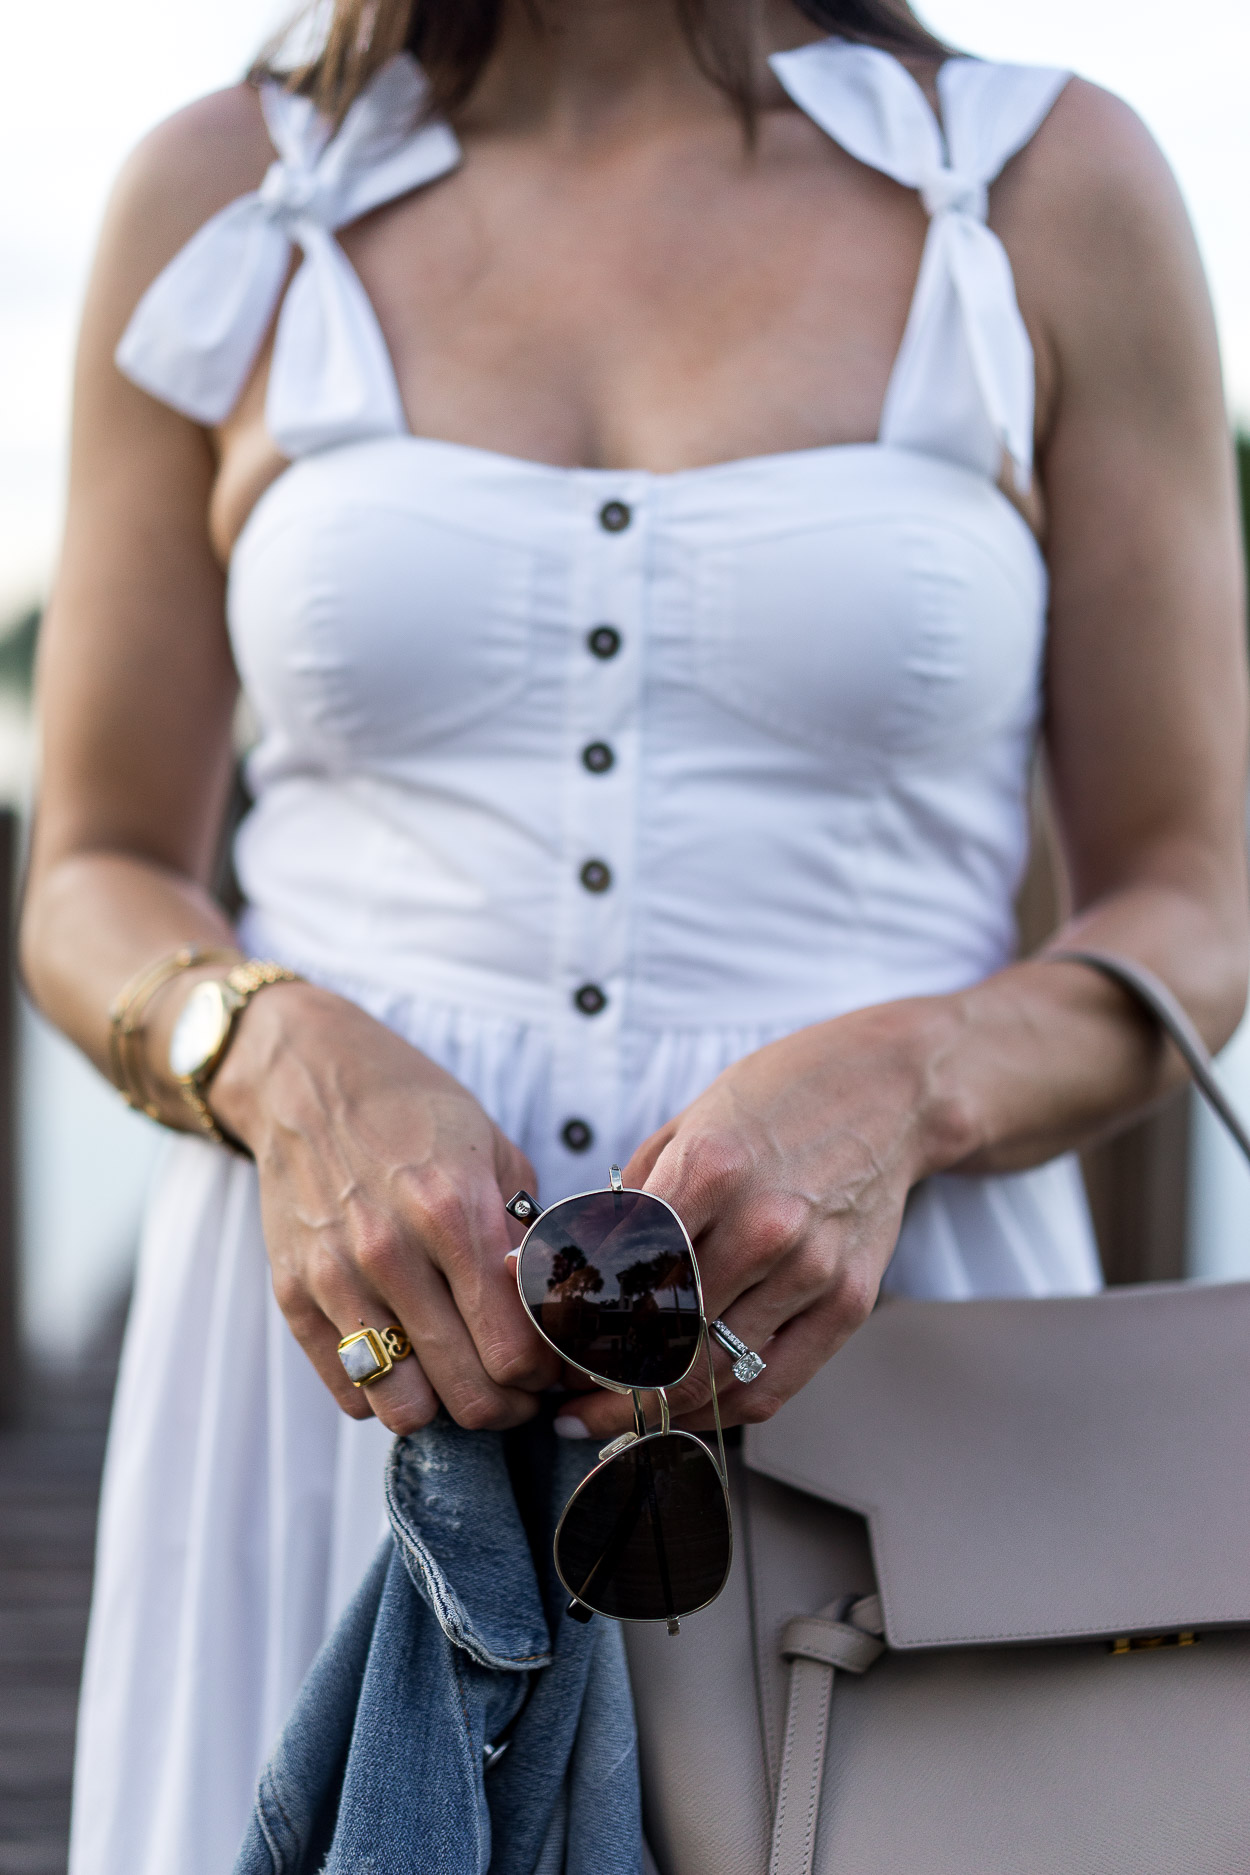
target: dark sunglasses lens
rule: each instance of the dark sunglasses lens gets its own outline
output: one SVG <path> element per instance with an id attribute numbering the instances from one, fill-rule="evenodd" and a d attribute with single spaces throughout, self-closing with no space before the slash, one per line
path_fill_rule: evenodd
<path id="1" fill-rule="evenodd" d="M 692 1612 L 716 1598 L 728 1576 L 731 1554 L 729 1509 L 718 1469 L 706 1447 L 690 1434 L 668 1433 L 642 1439 L 596 1469 L 570 1499 L 555 1539 L 555 1557 L 559 1575 L 569 1592 L 594 1610 L 619 1620 L 665 1620 Z"/>
<path id="2" fill-rule="evenodd" d="M 564 1357 L 606 1380 L 625 1386 L 650 1389 L 674 1385 L 688 1372 L 699 1346 L 700 1316 L 694 1263 L 681 1228 L 668 1208 L 647 1193 L 608 1191 L 558 1203 L 532 1227 L 520 1259 L 520 1282 L 525 1301 L 546 1336 Z"/>

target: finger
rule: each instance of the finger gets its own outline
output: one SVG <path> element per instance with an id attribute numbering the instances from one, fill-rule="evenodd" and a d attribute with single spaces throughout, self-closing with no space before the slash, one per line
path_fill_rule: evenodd
<path id="1" fill-rule="evenodd" d="M 759 1424 L 769 1419 L 833 1356 L 855 1330 L 846 1312 L 835 1296 L 790 1319 L 767 1344 L 767 1370 L 755 1380 L 744 1384 L 731 1378 L 723 1388 L 718 1375 L 717 1390 L 722 1425 Z M 708 1431 L 715 1425 L 709 1402 L 674 1417 L 683 1430 Z"/>
<path id="2" fill-rule="evenodd" d="M 390 1304 L 345 1282 L 328 1310 L 318 1310 L 319 1324 L 306 1321 L 302 1340 L 324 1377 L 336 1374 L 332 1391 L 353 1417 L 376 1416 L 391 1432 L 401 1436 L 418 1430 L 434 1418 L 440 1401 L 418 1361 L 412 1354 L 395 1363 L 387 1375 L 356 1388 L 343 1367 L 339 1349 L 340 1342 L 367 1326 L 379 1330 L 395 1325 L 402 1327 L 412 1340 L 410 1330 Z"/>
<path id="3" fill-rule="evenodd" d="M 539 1411 L 539 1394 L 531 1388 L 499 1385 L 487 1371 L 448 1286 L 437 1271 L 427 1265 L 422 1276 L 419 1337 L 413 1341 L 422 1365 L 447 1410 L 458 1424 L 473 1430 L 502 1430 L 525 1423 Z"/>
<path id="4" fill-rule="evenodd" d="M 629 1160 L 622 1174 L 624 1186 L 635 1189 L 643 1189 L 653 1172 L 659 1157 L 674 1135 L 677 1124 L 676 1120 L 668 1123 L 653 1134 L 638 1147 Z"/>
<path id="5" fill-rule="evenodd" d="M 435 1418 L 440 1404 L 438 1396 L 426 1377 L 414 1352 L 409 1353 L 378 1380 L 365 1383 L 360 1390 L 374 1415 L 391 1431 L 399 1435 L 417 1431 Z"/>
<path id="6" fill-rule="evenodd" d="M 817 1300 L 826 1285 L 826 1277 L 817 1284 L 794 1254 L 762 1281 L 731 1302 L 719 1307 L 718 1295 L 704 1284 L 704 1304 L 707 1321 L 722 1319 L 753 1351 L 761 1352 L 787 1320 Z M 706 1346 L 702 1345 L 688 1378 L 666 1391 L 671 1413 L 677 1418 L 710 1406 L 707 1355 L 709 1348 L 719 1396 L 736 1385 L 732 1371 L 733 1357 L 724 1350 L 709 1331 Z M 570 1404 L 561 1417 L 584 1420 L 588 1437 L 610 1436 L 633 1425 L 631 1404 L 602 1389 Z"/>
<path id="7" fill-rule="evenodd" d="M 588 1391 L 578 1390 L 576 1380 L 570 1377 L 570 1394 L 560 1407 L 555 1423 L 556 1435 L 568 1438 L 593 1438 L 603 1441 L 634 1427 L 632 1398 L 592 1385 Z M 707 1372 L 707 1344 L 701 1344 L 694 1366 L 688 1378 L 665 1392 L 673 1418 L 699 1410 L 711 1399 Z M 642 1391 L 643 1408 L 649 1424 L 654 1430 L 661 1422 L 661 1407 L 655 1391 Z M 727 1358 L 712 1344 L 714 1362 L 719 1370 Z M 726 1365 L 724 1374 L 717 1372 L 718 1393 L 723 1379 L 730 1378 Z"/>
<path id="8" fill-rule="evenodd" d="M 527 1158 L 505 1141 L 509 1148 L 508 1154 L 503 1156 L 497 1174 L 497 1187 L 502 1207 L 522 1189 L 537 1198 L 539 1188 L 537 1174 Z M 518 1249 L 529 1227 L 526 1223 L 514 1218 L 505 1208 L 503 1213 L 505 1229 L 511 1253 Z"/>
<path id="9" fill-rule="evenodd" d="M 644 1182 L 644 1188 L 665 1200 L 679 1214 L 690 1238 L 697 1243 L 731 1205 L 739 1208 L 749 1191 L 753 1168 L 740 1135 L 728 1132 L 702 1132 L 681 1124 L 680 1117 L 652 1138 L 662 1142 Z"/>
<path id="10" fill-rule="evenodd" d="M 417 1360 L 412 1364 L 458 1424 L 470 1429 L 504 1429 L 524 1423 L 539 1409 L 536 1396 L 531 1390 L 500 1386 L 487 1374 L 468 1329 L 441 1274 L 428 1260 L 400 1245 L 384 1260 L 376 1250 L 371 1253 L 370 1275 L 387 1298 L 388 1320 L 396 1320 L 409 1336 Z M 394 1426 L 389 1394 L 370 1400 L 376 1414 L 393 1430 L 408 1429 Z M 391 1377 L 403 1377 L 410 1363 L 400 1362 Z M 405 1387 L 404 1413 L 412 1401 L 409 1388 Z M 369 1388 L 376 1397 L 381 1382 Z M 333 1310 L 334 1319 L 340 1319 L 342 1310 Z"/>
<path id="11" fill-rule="evenodd" d="M 868 1314 L 876 1297 L 848 1271 L 831 1288 L 826 1273 L 812 1269 L 812 1256 L 801 1249 L 783 1261 L 770 1276 L 710 1319 L 720 1319 L 766 1362 L 764 1373 L 743 1383 L 732 1374 L 734 1357 L 708 1336 L 722 1423 L 729 1425 L 765 1420 L 836 1351 Z M 631 1402 L 602 1390 L 568 1403 L 561 1413 L 563 1436 L 573 1436 L 570 1422 L 581 1422 L 586 1437 L 605 1440 L 633 1425 Z M 673 1422 L 688 1430 L 709 1430 L 715 1425 L 703 1347 L 688 1378 L 667 1393 Z M 801 1335 L 791 1334 L 796 1323 L 804 1324 Z"/>
<path id="12" fill-rule="evenodd" d="M 343 1412 L 354 1419 L 362 1420 L 372 1416 L 372 1409 L 364 1392 L 353 1387 L 339 1359 L 337 1350 L 341 1332 L 308 1298 L 299 1310 L 283 1309 L 287 1321 L 297 1341 L 310 1360 L 320 1378 Z"/>
<path id="13" fill-rule="evenodd" d="M 602 1442 L 634 1427 L 632 1399 L 601 1388 L 594 1388 L 588 1392 L 572 1393 L 561 1405 L 555 1423 L 556 1435 L 568 1438 L 592 1438 Z M 709 1408 L 710 1390 L 707 1373 L 707 1352 L 702 1346 L 690 1376 L 678 1385 L 665 1391 L 673 1422 Z M 657 1393 L 644 1391 L 642 1397 L 645 1415 L 652 1431 L 661 1424 L 661 1410 Z M 713 1348 L 718 1398 L 723 1386 L 733 1383 L 723 1351 Z"/>
<path id="14" fill-rule="evenodd" d="M 827 1233 L 818 1233 L 781 1260 L 768 1276 L 719 1312 L 719 1318 L 752 1350 L 765 1359 L 765 1371 L 752 1380 L 739 1381 L 733 1373 L 734 1357 L 722 1350 L 715 1359 L 718 1399 L 726 1425 L 766 1420 L 861 1326 L 875 1305 L 879 1283 L 865 1257 L 836 1264 L 838 1245 L 829 1243 Z M 707 1398 L 692 1404 L 677 1402 L 675 1415 L 704 1427 L 712 1424 Z"/>
<path id="15" fill-rule="evenodd" d="M 449 1181 L 437 1186 L 423 1185 L 413 1223 L 428 1261 L 442 1278 L 474 1348 L 476 1362 L 497 1388 L 535 1393 L 557 1382 L 560 1360 L 531 1323 L 519 1296 L 508 1215 L 495 1185 L 467 1191 Z"/>
<path id="16" fill-rule="evenodd" d="M 781 1278 L 758 1286 L 736 1302 L 715 1314 L 704 1296 L 707 1320 L 722 1318 L 753 1350 L 761 1350 L 786 1320 L 805 1302 L 793 1295 L 793 1284 Z M 560 1436 L 607 1439 L 633 1427 L 632 1402 L 627 1398 L 599 1388 L 563 1405 L 555 1426 Z M 733 1387 L 732 1358 L 709 1333 L 687 1378 L 666 1392 L 670 1411 L 675 1421 L 705 1411 L 711 1424 L 707 1353 L 710 1348 L 718 1395 Z M 644 1394 L 649 1416 L 658 1420 L 660 1407 Z"/>
<path id="17" fill-rule="evenodd" d="M 352 1389 L 370 1412 L 392 1432 L 401 1436 L 418 1430 L 432 1421 L 437 1414 L 440 1402 L 413 1351 L 395 1362 L 386 1374 Z M 388 1327 L 392 1324 L 388 1321 L 363 1322 L 359 1320 L 337 1339 L 342 1340 L 362 1326 Z M 336 1340 L 335 1357 L 350 1387 L 351 1382 L 342 1367 Z"/>
<path id="18" fill-rule="evenodd" d="M 392 1325 L 386 1307 L 372 1298 L 360 1297 L 358 1317 L 330 1319 L 305 1292 L 300 1306 L 285 1311 L 293 1332 L 342 1411 L 358 1420 L 375 1415 L 395 1433 L 411 1432 L 428 1423 L 438 1410 L 438 1399 L 412 1356 L 399 1363 L 382 1380 L 360 1387 L 355 1386 L 343 1367 L 339 1352 L 339 1342 L 365 1325 L 381 1328 Z"/>
<path id="19" fill-rule="evenodd" d="M 307 1298 L 345 1337 L 363 1324 L 377 1328 L 397 1324 L 408 1335 L 417 1359 L 397 1363 L 384 1391 L 371 1382 L 369 1406 L 390 1430 L 401 1434 L 417 1429 L 431 1418 L 430 1388 L 460 1425 L 502 1428 L 522 1423 L 537 1410 L 533 1395 L 497 1387 L 487 1376 L 441 1276 L 392 1216 L 369 1215 L 361 1207 L 354 1221 L 350 1251 L 342 1245 L 323 1245 L 307 1286 Z"/>

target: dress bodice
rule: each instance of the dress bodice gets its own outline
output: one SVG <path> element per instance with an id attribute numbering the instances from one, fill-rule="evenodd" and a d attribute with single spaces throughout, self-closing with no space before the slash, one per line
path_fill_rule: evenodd
<path id="1" fill-rule="evenodd" d="M 271 939 L 323 972 L 351 966 L 396 987 L 593 1032 L 599 1044 L 622 1023 L 662 1029 L 747 1020 L 790 1025 L 893 995 L 953 988 L 998 967 L 1012 950 L 1011 897 L 1024 849 L 1024 789 L 1036 712 L 1046 576 L 1030 531 L 989 481 L 918 453 L 873 446 L 808 451 L 668 475 L 551 469 L 453 445 L 393 437 L 304 458 L 269 489 L 242 534 L 230 576 L 229 615 L 239 669 L 265 732 L 250 765 L 257 804 L 238 845 L 239 876 Z M 589 983 L 607 999 L 590 1024 L 573 999 Z"/>
<path id="2" fill-rule="evenodd" d="M 565 1118 L 627 1151 L 742 1050 L 799 1025 L 895 996 L 953 990 L 1001 966 L 1014 949 L 1013 899 L 1027 850 L 1027 781 L 1039 707 L 1047 576 L 1034 537 L 996 483 L 1006 463 L 1023 485 L 1031 467 L 1033 360 L 1004 249 L 985 222 L 988 185 L 1050 109 L 1064 74 L 951 60 L 939 74 L 942 126 L 905 68 L 882 51 L 831 40 L 774 58 L 776 75 L 803 111 L 854 155 L 921 193 L 931 228 L 877 443 L 807 450 L 667 474 L 556 468 L 410 435 L 375 314 L 332 232 L 359 212 L 447 171 L 460 156 L 450 130 L 421 119 L 423 83 L 406 56 L 383 68 L 332 138 L 304 101 L 270 87 L 264 101 L 279 156 L 260 190 L 221 211 L 152 284 L 122 341 L 118 361 L 138 382 L 207 422 L 227 414 L 280 303 L 265 414 L 275 440 L 294 459 L 255 506 L 233 552 L 227 606 L 236 660 L 261 733 L 249 767 L 255 800 L 236 847 L 248 942 L 358 996 L 439 1053 L 412 1007 L 437 1004 L 479 1065 L 504 1028 L 541 1037 L 542 1065 L 509 1070 L 543 1087 L 521 1127 L 552 1183 L 577 1174 Z M 283 301 L 292 242 L 305 256 Z"/>

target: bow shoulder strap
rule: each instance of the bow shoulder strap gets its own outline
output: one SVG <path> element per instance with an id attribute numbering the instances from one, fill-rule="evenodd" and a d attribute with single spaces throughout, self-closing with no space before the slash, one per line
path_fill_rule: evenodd
<path id="1" fill-rule="evenodd" d="M 989 185 L 1038 128 L 1069 78 L 1064 71 L 950 59 L 939 70 L 937 83 L 943 120 L 940 125 L 922 90 L 898 59 L 878 48 L 831 39 L 771 58 L 772 69 L 795 103 L 852 156 L 918 192 L 931 221 L 904 339 L 887 389 L 879 441 L 943 457 L 997 479 L 1005 452 L 1021 490 L 1029 485 L 1033 457 L 1034 361 L 1006 252 L 986 222 Z"/>
<path id="2" fill-rule="evenodd" d="M 238 198 L 205 223 L 155 279 L 138 304 L 115 352 L 117 367 L 147 392 L 202 423 L 220 423 L 231 413 L 248 378 L 288 278 L 293 246 L 305 256 L 285 296 L 276 331 L 266 404 L 266 426 L 282 451 L 293 457 L 324 444 L 404 431 L 405 419 L 390 360 L 373 308 L 333 232 L 371 210 L 447 172 L 460 161 L 459 145 L 445 124 L 421 122 L 427 85 L 413 59 L 400 53 L 374 74 L 334 135 L 309 100 L 267 83 L 260 97 L 276 156 L 258 189 Z"/>

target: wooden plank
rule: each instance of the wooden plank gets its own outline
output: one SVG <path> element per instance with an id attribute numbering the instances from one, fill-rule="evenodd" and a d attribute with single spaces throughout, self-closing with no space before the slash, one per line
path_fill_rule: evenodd
<path id="1" fill-rule="evenodd" d="M 15 876 L 18 852 L 18 819 L 11 808 L 0 808 L 0 1427 L 12 1425 L 20 1390 L 20 1340 L 15 1148 L 16 1013 L 15 996 Z"/>
<path id="2" fill-rule="evenodd" d="M 105 1348 L 77 1370 L 37 1370 L 23 1394 L 19 1422 L 0 1435 L 0 1875 L 66 1875 L 76 1708 L 90 1594 L 98 1491 L 114 1369 L 114 1351 Z"/>

